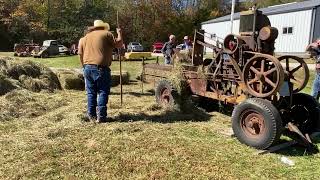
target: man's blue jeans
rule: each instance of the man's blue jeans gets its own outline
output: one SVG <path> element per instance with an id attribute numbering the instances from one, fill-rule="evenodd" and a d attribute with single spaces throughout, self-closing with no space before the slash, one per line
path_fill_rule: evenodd
<path id="1" fill-rule="evenodd" d="M 167 56 L 165 58 L 165 65 L 170 65 L 171 63 L 171 58 Z"/>
<path id="2" fill-rule="evenodd" d="M 318 100 L 319 102 L 320 94 L 320 72 L 316 73 L 316 76 L 313 83 L 312 94 L 312 96 Z"/>
<path id="3" fill-rule="evenodd" d="M 107 109 L 108 97 L 110 92 L 111 82 L 111 75 L 110 70 L 108 67 L 102 68 L 100 68 L 96 65 L 85 65 L 84 68 L 84 72 L 85 84 L 87 95 L 87 99 L 88 103 L 87 108 L 88 108 L 87 113 L 90 118 L 96 118 L 96 117 L 100 120 L 106 120 L 107 114 Z"/>

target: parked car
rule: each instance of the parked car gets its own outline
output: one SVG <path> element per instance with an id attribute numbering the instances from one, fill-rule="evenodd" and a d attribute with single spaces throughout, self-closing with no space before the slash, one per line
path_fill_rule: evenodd
<path id="1" fill-rule="evenodd" d="M 32 52 L 32 55 L 35 57 L 48 58 L 46 57 L 58 55 L 60 54 L 59 50 L 59 46 L 57 41 L 55 40 L 46 40 L 42 43 L 44 44 L 40 47 L 35 48 Z"/>
<path id="2" fill-rule="evenodd" d="M 163 48 L 164 44 L 165 43 L 159 42 L 155 42 L 152 46 L 153 51 L 152 49 L 153 53 L 161 53 L 161 49 Z"/>
<path id="3" fill-rule="evenodd" d="M 143 47 L 140 43 L 136 42 L 130 42 L 127 47 L 127 51 L 130 52 L 142 52 L 143 51 Z"/>
<path id="4" fill-rule="evenodd" d="M 60 55 L 61 54 L 69 54 L 69 49 L 63 45 L 58 45 Z"/>

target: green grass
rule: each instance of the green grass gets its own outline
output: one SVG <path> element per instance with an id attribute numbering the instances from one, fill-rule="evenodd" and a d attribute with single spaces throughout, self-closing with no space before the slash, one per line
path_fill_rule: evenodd
<path id="1" fill-rule="evenodd" d="M 219 131 L 230 127 L 230 117 L 219 113 L 213 113 L 205 119 L 185 113 L 171 112 L 157 108 L 154 104 L 154 97 L 149 92 L 140 97 L 141 90 L 139 84 L 132 84 L 124 87 L 124 107 L 119 106 L 119 87 L 112 89 L 112 93 L 108 107 L 109 116 L 113 117 L 115 121 L 105 124 L 82 123 L 81 118 L 85 111 L 85 93 L 77 91 L 61 91 L 54 94 L 43 93 L 39 94 L 22 93 L 20 106 L 26 109 L 16 108 L 17 112 L 33 112 L 36 106 L 44 107 L 48 106 L 52 107 L 42 111 L 46 113 L 19 114 L 20 116 L 9 121 L 0 122 L 0 179 L 15 179 L 19 178 L 34 179 L 40 178 L 49 179 L 71 178 L 79 179 L 196 179 L 313 179 L 319 176 L 320 155 L 305 156 L 300 148 L 295 147 L 279 153 L 263 155 L 254 155 L 256 150 L 241 144 L 234 138 L 222 135 Z M 288 157 L 297 164 L 293 167 L 289 167 L 281 163 L 279 159 L 283 155 Z M 11 105 L 13 94 L 0 97 L 1 103 Z M 147 85 L 145 90 L 151 89 L 153 86 Z M 29 99 L 29 102 L 22 99 Z M 24 106 L 27 102 L 29 106 Z"/>
<path id="2" fill-rule="evenodd" d="M 81 68 L 80 62 L 78 56 L 57 56 L 59 57 L 45 58 L 47 59 L 28 57 L 18 57 L 21 59 L 26 59 L 43 64 L 49 67 L 56 68 Z M 141 74 L 142 66 L 142 62 L 140 61 L 122 61 L 123 72 L 124 71 L 128 71 L 130 74 L 132 78 L 135 78 L 140 72 Z M 113 61 L 111 66 L 111 70 L 116 71 L 120 69 L 119 61 Z M 4 56 L 13 57 L 13 53 L 11 52 L 0 52 L 0 56 Z M 151 62 L 155 62 L 156 58 L 152 58 L 145 61 L 149 63 Z M 160 58 L 159 63 L 163 62 L 163 58 Z"/>
<path id="3" fill-rule="evenodd" d="M 133 82 L 129 85 L 124 85 L 124 106 L 120 106 L 119 87 L 112 88 L 108 109 L 109 116 L 113 118 L 113 121 L 105 124 L 86 123 L 81 120 L 86 108 L 86 96 L 84 91 L 59 91 L 55 93 L 33 93 L 22 91 L 12 92 L 4 96 L 0 96 L 0 113 L 11 114 L 13 118 L 5 121 L 0 121 L 0 179 L 317 179 L 320 175 L 320 154 L 307 156 L 301 148 L 293 147 L 277 153 L 262 155 L 255 155 L 256 150 L 241 144 L 234 138 L 223 135 L 221 131 L 231 127 L 230 117 L 216 112 L 205 115 L 198 115 L 164 110 L 154 104 L 154 95 L 150 92 L 153 88 L 152 84 L 146 84 L 144 88 L 145 94 L 141 94 L 140 82 Z M 137 74 L 140 70 L 141 62 L 124 62 L 124 69 Z M 279 162 L 281 156 L 286 156 L 295 162 L 295 166 L 290 167 Z M 118 64 L 114 61 L 112 69 L 117 70 Z M 316 146 L 320 146 L 319 139 Z"/>

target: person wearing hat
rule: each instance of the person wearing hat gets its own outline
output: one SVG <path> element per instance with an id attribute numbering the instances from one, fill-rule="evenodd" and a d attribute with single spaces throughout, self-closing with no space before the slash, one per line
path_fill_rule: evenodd
<path id="1" fill-rule="evenodd" d="M 320 38 L 318 38 L 315 42 L 308 45 L 307 50 L 307 51 L 311 52 L 311 53 L 314 57 L 316 61 L 316 75 L 313 84 L 312 93 L 311 95 L 319 101 L 320 97 Z"/>
<path id="2" fill-rule="evenodd" d="M 192 44 L 188 36 L 184 36 L 184 45 L 183 43 L 182 49 L 188 50 L 192 48 Z"/>
<path id="3" fill-rule="evenodd" d="M 110 27 L 108 23 L 106 23 L 101 20 L 95 20 L 90 32 L 86 34 L 84 38 L 83 37 L 79 43 L 79 48 L 78 53 L 80 57 L 80 62 L 83 66 L 84 76 L 85 80 L 85 84 L 87 95 L 87 115 L 90 120 L 94 120 L 99 123 L 107 121 L 107 109 L 108 97 L 110 92 L 111 82 L 111 77 L 110 66 L 112 62 L 112 52 L 114 48 L 121 48 L 122 44 L 123 44 L 122 39 L 121 29 L 117 27 L 117 38 L 114 38 L 113 34 L 109 31 Z"/>
<path id="4" fill-rule="evenodd" d="M 175 35 L 170 35 L 169 37 L 169 41 L 165 43 L 162 49 L 161 50 L 161 51 L 164 55 L 165 60 L 165 64 L 167 65 L 171 64 L 173 53 L 174 55 L 175 42 L 176 38 Z"/>

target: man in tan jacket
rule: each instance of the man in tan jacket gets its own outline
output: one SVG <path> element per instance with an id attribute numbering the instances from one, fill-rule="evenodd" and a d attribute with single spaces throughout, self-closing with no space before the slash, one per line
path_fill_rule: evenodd
<path id="1" fill-rule="evenodd" d="M 87 107 L 87 114 L 90 120 L 96 120 L 98 123 L 105 122 L 107 118 L 107 108 L 108 98 L 110 91 L 111 83 L 111 79 L 110 66 L 112 62 L 112 52 L 114 48 L 119 48 L 123 45 L 122 38 L 121 29 L 117 28 L 117 38 L 114 38 L 113 34 L 109 31 L 110 29 L 109 24 L 104 22 L 100 20 L 95 20 L 92 29 L 89 33 L 84 36 L 79 42 L 78 53 L 80 57 L 80 62 L 83 66 L 84 70 L 84 75 L 88 102 Z"/>

